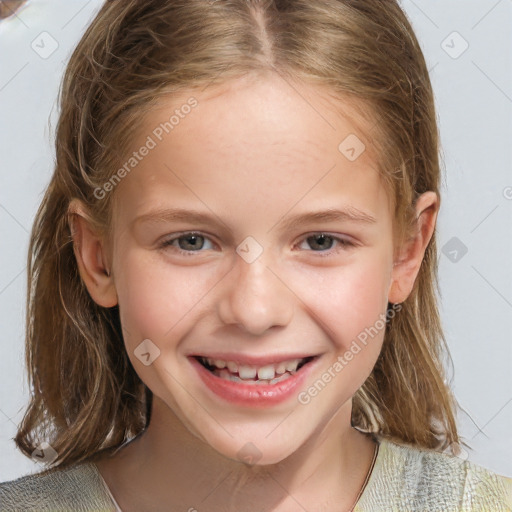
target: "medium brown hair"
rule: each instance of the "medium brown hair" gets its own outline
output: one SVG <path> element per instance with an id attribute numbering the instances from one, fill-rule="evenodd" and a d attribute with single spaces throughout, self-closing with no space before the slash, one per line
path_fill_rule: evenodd
<path id="1" fill-rule="evenodd" d="M 73 198 L 79 198 L 90 212 L 90 219 L 100 232 L 111 237 L 114 192 L 99 200 L 93 192 L 112 177 L 132 139 L 137 118 L 160 98 L 212 84 L 221 84 L 253 72 L 272 72 L 328 88 L 336 98 L 349 99 L 371 114 L 373 128 L 364 134 L 378 156 L 378 169 L 394 203 L 395 221 L 402 238 L 416 229 L 414 202 L 425 190 L 439 193 L 440 171 L 438 133 L 432 88 L 423 54 L 406 15 L 395 0 L 117 0 L 105 2 L 74 50 L 66 69 L 60 92 L 60 114 L 56 134 L 56 167 L 33 225 L 29 246 L 26 330 L 26 361 L 32 398 L 14 441 L 27 456 L 44 440 L 59 453 L 52 466 L 64 467 L 114 449 L 140 432 L 149 424 L 152 394 L 133 369 L 124 346 L 118 308 L 102 308 L 92 300 L 80 276 L 74 254 L 67 207 Z M 438 282 L 436 236 L 433 232 L 411 295 L 401 304 L 401 311 L 388 321 L 382 350 L 371 375 L 353 398 L 352 426 L 421 447 L 442 449 L 459 440 L 454 417 L 455 400 L 445 380 L 444 363 L 449 360 L 437 305 Z"/>

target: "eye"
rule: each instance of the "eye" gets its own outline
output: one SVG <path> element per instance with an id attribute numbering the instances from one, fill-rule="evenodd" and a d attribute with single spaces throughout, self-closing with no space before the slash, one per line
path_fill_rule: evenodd
<path id="1" fill-rule="evenodd" d="M 197 232 L 188 232 L 163 241 L 158 247 L 162 249 L 172 248 L 176 252 L 181 255 L 190 256 L 196 253 L 205 252 L 201 249 L 214 249 L 210 238 Z M 328 256 L 337 250 L 330 250 L 337 244 L 340 250 L 346 250 L 355 247 L 355 244 L 347 239 L 338 237 L 320 232 L 309 236 L 304 239 L 298 248 L 305 249 L 301 246 L 306 242 L 313 250 L 304 249 L 308 252 L 324 253 L 319 256 Z"/>
<path id="2" fill-rule="evenodd" d="M 332 247 L 337 243 L 341 248 L 340 250 L 344 249 L 346 250 L 355 247 L 355 244 L 350 241 L 346 239 L 323 233 L 318 233 L 311 235 L 304 239 L 301 245 L 305 242 L 309 244 L 313 248 L 313 252 L 318 252 L 330 254 L 337 251 L 331 251 Z M 325 256 L 322 253 L 321 256 Z"/>
<path id="3" fill-rule="evenodd" d="M 211 242 L 209 248 L 208 245 L 209 238 L 197 232 L 189 232 L 173 238 L 165 240 L 158 246 L 162 249 L 170 247 L 174 247 L 179 254 L 187 255 L 191 255 L 195 252 L 204 252 L 200 250 L 205 248 L 205 241 L 207 246 L 206 249 L 212 249 Z"/>

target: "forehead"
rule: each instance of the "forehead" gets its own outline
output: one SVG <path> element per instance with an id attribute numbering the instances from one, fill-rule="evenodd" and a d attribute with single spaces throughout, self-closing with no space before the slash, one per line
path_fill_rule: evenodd
<path id="1" fill-rule="evenodd" d="M 347 135 L 353 134 L 364 140 L 371 121 L 362 117 L 360 108 L 362 104 L 353 100 L 334 98 L 332 91 L 324 85 L 308 83 L 273 73 L 262 75 L 252 74 L 201 90 L 180 91 L 177 95 L 161 97 L 151 111 L 143 117 L 141 128 L 143 133 L 149 133 L 158 123 L 169 119 L 169 114 L 186 107 L 193 97 L 198 105 L 184 116 L 180 116 L 180 128 L 172 131 L 172 141 L 178 145 L 183 136 L 190 140 L 195 136 L 202 145 L 214 141 L 216 149 L 235 146 L 243 139 L 245 149 L 263 145 L 292 145 L 311 144 L 318 147 L 318 152 L 312 152 L 312 156 L 326 150 L 331 153 Z M 367 161 L 377 158 L 372 147 L 366 146 Z M 191 120 L 181 124 L 184 117 Z"/>
<path id="2" fill-rule="evenodd" d="M 132 211 L 143 208 L 145 202 L 161 203 L 172 197 L 171 189 L 179 190 L 192 199 L 208 198 L 211 205 L 228 199 L 239 207 L 254 200 L 261 209 L 278 199 L 285 207 L 306 199 L 319 204 L 327 196 L 364 196 L 378 206 L 385 197 L 373 151 L 365 135 L 367 123 L 350 103 L 333 99 L 325 87 L 286 79 L 276 74 L 270 74 L 263 79 L 249 76 L 202 90 L 181 91 L 178 95 L 163 97 L 141 120 L 133 146 L 137 148 L 150 138 L 155 145 L 120 185 L 116 193 L 127 194 Z"/>

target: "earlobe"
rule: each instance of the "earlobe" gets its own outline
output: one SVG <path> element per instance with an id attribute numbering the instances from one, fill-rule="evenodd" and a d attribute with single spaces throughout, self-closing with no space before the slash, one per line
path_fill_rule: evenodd
<path id="1" fill-rule="evenodd" d="M 414 286 L 415 281 L 420 269 L 424 254 L 434 232 L 439 208 L 439 202 L 436 192 L 428 191 L 421 195 L 416 202 L 417 229 L 415 235 L 403 245 L 393 266 L 390 286 L 388 294 L 388 300 L 392 303 L 400 303 L 405 301 L 410 294 Z"/>
<path id="2" fill-rule="evenodd" d="M 92 299 L 99 305 L 106 308 L 115 306 L 117 302 L 117 295 L 112 277 L 103 239 L 93 230 L 87 210 L 79 200 L 75 199 L 70 202 L 68 210 L 68 220 L 73 240 L 74 252 L 80 275 Z"/>

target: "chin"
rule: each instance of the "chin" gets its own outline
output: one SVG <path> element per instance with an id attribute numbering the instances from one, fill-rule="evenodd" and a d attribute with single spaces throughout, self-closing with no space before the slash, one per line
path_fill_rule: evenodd
<path id="1" fill-rule="evenodd" d="M 219 454 L 234 461 L 240 462 L 247 466 L 265 466 L 280 463 L 291 455 L 299 448 L 299 444 L 291 444 L 289 437 L 287 444 L 283 444 L 280 440 L 273 440 L 266 436 L 268 431 L 266 428 L 256 431 L 254 436 L 250 437 L 250 431 L 246 431 L 245 435 L 239 438 L 235 437 L 231 437 L 223 432 L 223 439 L 213 439 L 209 436 L 204 441 Z"/>

